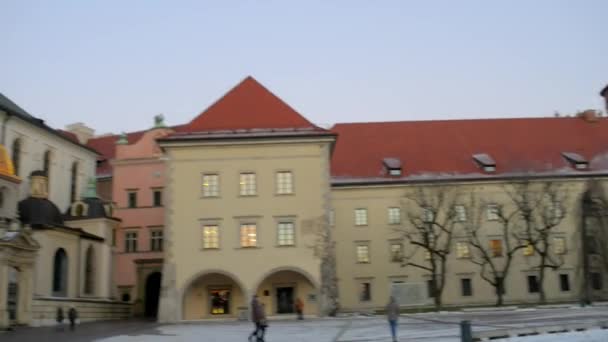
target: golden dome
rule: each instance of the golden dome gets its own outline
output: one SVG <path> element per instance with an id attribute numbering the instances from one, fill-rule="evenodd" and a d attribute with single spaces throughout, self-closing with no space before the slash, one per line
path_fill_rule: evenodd
<path id="1" fill-rule="evenodd" d="M 12 160 L 9 155 L 7 150 L 4 145 L 0 145 L 0 176 L 3 176 L 12 178 L 19 179 L 15 174 Z"/>

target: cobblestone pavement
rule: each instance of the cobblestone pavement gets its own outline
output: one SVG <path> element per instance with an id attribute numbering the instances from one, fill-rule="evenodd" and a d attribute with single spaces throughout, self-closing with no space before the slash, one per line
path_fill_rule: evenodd
<path id="1" fill-rule="evenodd" d="M 188 342 L 192 341 L 215 342 L 245 342 L 252 329 L 252 324 L 248 322 L 225 321 L 217 322 L 198 322 L 169 325 L 162 325 L 146 321 L 127 320 L 121 321 L 89 323 L 78 326 L 76 332 L 59 331 L 55 328 L 20 328 L 13 332 L 0 333 L 0 341 L 5 342 L 47 342 L 40 339 L 52 339 L 62 342 L 83 341 L 118 342 Z M 579 308 L 575 307 L 564 307 L 560 308 L 526 309 L 500 311 L 496 310 L 469 312 L 428 313 L 402 316 L 399 325 L 400 341 L 459 342 L 459 323 L 463 320 L 470 320 L 475 331 L 541 325 L 556 325 L 570 323 L 588 323 L 608 320 L 608 307 Z M 359 317 L 332 319 L 313 319 L 304 321 L 271 319 L 266 342 L 357 342 L 390 341 L 388 326 L 384 317 Z"/>

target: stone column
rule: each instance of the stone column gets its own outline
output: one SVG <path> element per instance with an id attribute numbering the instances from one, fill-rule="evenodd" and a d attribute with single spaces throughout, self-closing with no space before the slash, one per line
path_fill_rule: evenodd
<path id="1" fill-rule="evenodd" d="M 8 327 L 10 322 L 9 322 L 7 302 L 8 284 L 8 268 L 6 264 L 0 262 L 0 329 Z"/>
<path id="2" fill-rule="evenodd" d="M 22 269 L 19 273 L 18 286 L 18 299 L 17 316 L 19 324 L 30 324 L 32 316 L 31 309 L 32 311 L 32 299 L 33 293 L 32 289 L 33 283 L 33 272 L 32 265 L 28 265 Z"/>

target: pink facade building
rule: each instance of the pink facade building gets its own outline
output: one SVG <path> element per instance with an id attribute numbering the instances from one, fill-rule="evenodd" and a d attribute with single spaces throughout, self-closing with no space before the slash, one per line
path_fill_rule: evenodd
<path id="1" fill-rule="evenodd" d="M 115 158 L 111 161 L 113 168 L 112 197 L 116 207 L 115 216 L 122 220 L 122 225 L 115 233 L 115 271 L 114 278 L 120 298 L 124 301 L 133 303 L 134 314 L 140 316 L 155 317 L 157 312 L 163 257 L 164 193 L 163 188 L 166 178 L 165 165 L 161 151 L 154 140 L 173 132 L 162 125 L 162 117 L 156 119 L 156 127 L 146 132 L 136 141 L 131 144 L 122 136 L 116 143 Z"/>

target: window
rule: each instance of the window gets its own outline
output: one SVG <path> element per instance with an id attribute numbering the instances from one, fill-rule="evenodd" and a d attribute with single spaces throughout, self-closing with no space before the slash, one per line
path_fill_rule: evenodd
<path id="1" fill-rule="evenodd" d="M 117 229 L 115 228 L 113 229 L 112 230 L 112 246 L 116 246 L 116 241 Z"/>
<path id="2" fill-rule="evenodd" d="M 486 208 L 487 220 L 490 221 L 495 221 L 499 220 L 499 209 L 497 205 L 495 204 L 488 204 Z"/>
<path id="3" fill-rule="evenodd" d="M 293 222 L 280 222 L 278 225 L 278 246 L 291 246 L 295 245 L 295 228 Z"/>
<path id="4" fill-rule="evenodd" d="M 13 141 L 12 150 L 12 159 L 14 170 L 15 175 L 19 176 L 20 170 L 21 152 L 21 140 L 22 139 L 18 138 Z"/>
<path id="5" fill-rule="evenodd" d="M 43 170 L 47 177 L 47 189 L 50 189 L 50 184 L 51 176 L 50 171 L 51 173 L 51 152 L 52 151 L 48 150 L 44 152 L 43 161 Z"/>
<path id="6" fill-rule="evenodd" d="M 454 207 L 455 213 L 455 218 L 457 222 L 465 222 L 467 218 L 466 214 L 466 210 L 465 206 L 461 205 L 457 205 Z"/>
<path id="7" fill-rule="evenodd" d="M 595 290 L 601 290 L 603 286 L 602 282 L 602 278 L 601 274 L 596 272 L 592 272 L 591 275 L 591 280 L 592 288 Z"/>
<path id="8" fill-rule="evenodd" d="M 502 240 L 498 239 L 492 239 L 494 240 L 490 240 L 490 247 L 491 253 L 493 257 L 502 257 L 503 255 Z"/>
<path id="9" fill-rule="evenodd" d="M 424 259 L 427 260 L 431 260 L 431 252 L 428 250 L 424 250 Z"/>
<path id="10" fill-rule="evenodd" d="M 423 211 L 423 221 L 427 223 L 431 223 L 433 222 L 435 218 L 435 214 L 433 210 L 430 208 L 424 208 Z"/>
<path id="11" fill-rule="evenodd" d="M 218 197 L 219 195 L 219 175 L 217 174 L 204 174 L 203 177 L 203 182 L 202 193 L 203 197 Z"/>
<path id="12" fill-rule="evenodd" d="M 388 208 L 388 223 L 391 224 L 400 224 L 401 222 L 401 211 L 399 207 L 392 207 Z"/>
<path id="13" fill-rule="evenodd" d="M 371 301 L 371 283 L 367 282 L 363 282 L 361 283 L 360 284 L 360 291 L 359 295 L 360 301 L 364 302 Z"/>
<path id="14" fill-rule="evenodd" d="M 427 287 L 427 294 L 428 298 L 434 298 L 435 296 L 435 285 L 434 287 L 435 282 L 431 279 L 426 281 Z"/>
<path id="15" fill-rule="evenodd" d="M 330 209 L 328 215 L 329 215 L 328 219 L 330 227 L 331 226 L 335 226 L 335 211 L 334 209 Z"/>
<path id="16" fill-rule="evenodd" d="M 398 176 L 402 175 L 402 164 L 399 158 L 383 158 L 383 163 L 389 175 L 394 176 Z"/>
<path id="17" fill-rule="evenodd" d="M 203 228 L 203 248 L 206 249 L 218 249 L 219 247 L 219 227 L 216 225 L 205 225 Z"/>
<path id="18" fill-rule="evenodd" d="M 538 293 L 539 291 L 539 287 L 538 280 L 536 275 L 530 275 L 527 277 L 528 287 L 528 292 L 531 293 Z"/>
<path id="19" fill-rule="evenodd" d="M 357 262 L 360 263 L 370 263 L 369 246 L 369 245 L 364 244 L 366 245 L 361 244 L 363 245 L 357 245 L 356 248 L 356 252 Z"/>
<path id="20" fill-rule="evenodd" d="M 231 291 L 228 289 L 211 289 L 209 295 L 211 299 L 210 312 L 213 315 L 225 315 L 230 314 L 231 295 Z"/>
<path id="21" fill-rule="evenodd" d="M 65 249 L 61 248 L 56 251 L 54 258 L 53 267 L 53 296 L 67 296 L 68 280 L 68 261 Z"/>
<path id="22" fill-rule="evenodd" d="M 458 242 L 457 241 L 456 246 L 457 257 L 462 259 L 465 258 L 470 258 L 470 251 L 469 244 L 466 242 Z"/>
<path id="23" fill-rule="evenodd" d="M 72 203 L 76 201 L 77 197 L 77 193 L 78 189 L 77 190 L 78 172 L 78 164 L 79 163 L 75 162 L 72 165 L 71 169 L 70 188 L 70 203 Z"/>
<path id="24" fill-rule="evenodd" d="M 160 207 L 163 205 L 162 202 L 162 190 L 160 189 L 156 189 L 154 190 L 153 191 L 153 206 L 156 207 Z"/>
<path id="25" fill-rule="evenodd" d="M 565 292 L 570 291 L 569 277 L 568 274 L 560 274 L 559 277 L 560 283 L 560 287 L 561 291 Z"/>
<path id="26" fill-rule="evenodd" d="M 282 171 L 276 173 L 276 188 L 277 194 L 292 194 L 293 192 L 293 177 L 292 172 L 288 171 Z"/>
<path id="27" fill-rule="evenodd" d="M 130 252 L 137 252 L 137 232 L 126 232 L 125 235 L 125 252 L 129 253 Z"/>
<path id="28" fill-rule="evenodd" d="M 128 208 L 136 208 L 137 206 L 137 192 L 135 191 L 129 191 L 127 192 L 128 198 Z"/>
<path id="29" fill-rule="evenodd" d="M 240 195 L 243 196 L 252 196 L 256 195 L 256 174 L 254 173 L 241 173 L 240 176 Z"/>
<path id="30" fill-rule="evenodd" d="M 534 255 L 534 247 L 529 241 L 526 246 L 523 250 L 523 255 L 526 256 L 530 256 Z"/>
<path id="31" fill-rule="evenodd" d="M 558 255 L 562 255 L 566 253 L 566 243 L 565 238 L 561 237 L 556 237 L 553 239 L 554 249 L 554 253 Z"/>
<path id="32" fill-rule="evenodd" d="M 241 224 L 240 231 L 241 248 L 242 247 L 256 247 L 257 245 L 257 229 L 255 224 Z"/>
<path id="33" fill-rule="evenodd" d="M 360 209 L 355 209 L 355 225 L 359 226 L 363 226 L 368 224 L 367 209 L 363 208 L 358 208 Z"/>
<path id="34" fill-rule="evenodd" d="M 161 230 L 152 230 L 150 233 L 150 250 L 153 251 L 162 251 L 163 249 L 163 231 Z"/>
<path id="35" fill-rule="evenodd" d="M 547 214 L 549 223 L 554 224 L 554 225 L 559 223 L 563 217 L 563 210 L 560 202 L 555 201 L 549 206 Z"/>
<path id="36" fill-rule="evenodd" d="M 462 279 L 461 280 L 461 286 L 462 296 L 472 296 L 472 283 L 470 278 L 464 278 Z"/>
<path id="37" fill-rule="evenodd" d="M 403 244 L 400 242 L 392 242 L 390 245 L 390 249 L 391 261 L 394 262 L 401 262 L 403 257 Z"/>
<path id="38" fill-rule="evenodd" d="M 89 246 L 86 253 L 85 268 L 84 292 L 84 293 L 90 295 L 94 294 L 94 286 L 95 282 L 94 275 L 94 251 L 92 246 Z"/>
<path id="39" fill-rule="evenodd" d="M 598 247 L 596 238 L 592 236 L 587 236 L 586 239 L 587 246 L 587 250 L 589 255 L 594 255 L 598 254 Z"/>

